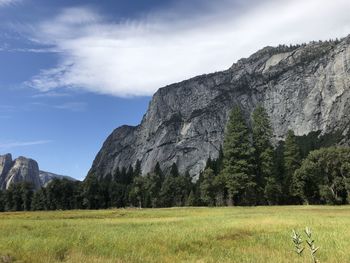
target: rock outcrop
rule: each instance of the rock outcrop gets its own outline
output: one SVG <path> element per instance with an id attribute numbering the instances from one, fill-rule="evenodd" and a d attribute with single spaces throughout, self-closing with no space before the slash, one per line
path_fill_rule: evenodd
<path id="1" fill-rule="evenodd" d="M 31 183 L 34 189 L 38 189 L 43 186 L 45 186 L 51 181 L 55 178 L 61 179 L 65 178 L 71 180 L 76 180 L 70 177 L 58 175 L 51 173 L 40 171 L 38 164 L 35 160 L 23 157 L 19 157 L 13 161 L 10 153 L 5 155 L 0 155 L 0 190 L 4 190 L 8 189 L 10 185 L 23 182 L 27 182 Z"/>
<path id="2" fill-rule="evenodd" d="M 60 175 L 44 171 L 39 171 L 39 176 L 41 185 L 44 187 L 46 187 L 48 183 L 55 179 L 61 179 L 59 180 L 66 179 L 70 181 L 77 181 L 77 180 L 73 178 L 68 176 Z"/>
<path id="3" fill-rule="evenodd" d="M 7 175 L 11 168 L 13 164 L 12 158 L 11 154 L 7 154 L 5 155 L 0 155 L 0 190 L 5 189 L 6 189 L 7 179 Z"/>
<path id="4" fill-rule="evenodd" d="M 5 160 L 3 167 L 1 164 L 3 162 L 0 162 L 0 169 L 4 171 L 1 174 L 1 190 L 7 189 L 12 184 L 23 182 L 28 182 L 32 184 L 34 189 L 39 189 L 41 186 L 39 175 L 39 168 L 37 162 L 34 160 L 23 157 L 19 157 L 12 161 L 12 157 L 9 153 L 3 156 L 0 156 L 0 160 Z"/>
<path id="5" fill-rule="evenodd" d="M 116 169 L 133 165 L 140 159 L 143 173 L 151 172 L 158 161 L 163 169 L 167 169 L 175 162 L 181 172 L 188 170 L 192 175 L 197 175 L 204 167 L 208 157 L 216 158 L 223 140 L 228 114 L 234 105 L 240 105 L 248 121 L 253 109 L 260 103 L 265 107 L 270 117 L 274 131 L 274 141 L 283 140 L 288 130 L 292 129 L 298 136 L 321 130 L 323 134 L 341 130 L 343 137 L 342 143 L 347 144 L 349 140 L 350 90 L 350 36 L 340 41 L 328 42 L 315 42 L 305 45 L 291 47 L 281 46 L 276 48 L 266 47 L 246 59 L 241 59 L 227 70 L 207 75 L 204 75 L 159 89 L 154 95 L 140 125 L 135 127 L 123 126 L 115 130 L 107 139 L 94 160 L 90 173 L 101 178 L 108 174 L 113 174 Z"/>

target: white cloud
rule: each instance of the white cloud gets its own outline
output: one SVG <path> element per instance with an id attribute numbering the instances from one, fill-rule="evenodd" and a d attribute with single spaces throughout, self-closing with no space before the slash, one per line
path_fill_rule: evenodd
<path id="1" fill-rule="evenodd" d="M 53 142 L 49 140 L 39 140 L 37 141 L 25 141 L 27 142 L 19 141 L 15 141 L 3 143 L 0 143 L 0 149 L 2 150 L 6 149 L 10 149 L 20 147 L 28 146 L 41 145 Z"/>
<path id="2" fill-rule="evenodd" d="M 60 61 L 55 68 L 45 69 L 26 84 L 46 92 L 63 87 L 119 96 L 130 96 L 151 95 L 160 87 L 200 74 L 226 69 L 235 61 L 250 54 L 267 45 L 289 44 L 315 40 L 342 37 L 350 33 L 350 0 L 269 0 L 249 2 L 224 0 L 215 1 L 215 5 L 208 0 L 197 3 L 198 13 L 183 2 L 181 6 L 158 11 L 138 19 L 116 23 L 103 18 L 103 16 L 87 8 L 66 9 L 56 17 L 40 24 L 33 35 L 32 40 L 49 46 L 58 51 Z"/>

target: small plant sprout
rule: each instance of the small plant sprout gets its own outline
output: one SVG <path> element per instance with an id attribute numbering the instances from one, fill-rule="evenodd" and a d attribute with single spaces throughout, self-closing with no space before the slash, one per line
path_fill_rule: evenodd
<path id="1" fill-rule="evenodd" d="M 307 237 L 306 242 L 308 245 L 309 250 L 312 258 L 312 262 L 315 263 L 319 262 L 316 257 L 316 252 L 318 251 L 319 247 L 315 247 L 314 240 L 312 237 L 312 232 L 310 228 L 306 227 L 305 229 L 305 233 Z"/>
<path id="2" fill-rule="evenodd" d="M 304 250 L 304 247 L 302 245 L 303 242 L 301 236 L 298 232 L 293 229 L 292 239 L 295 247 L 295 252 L 300 256 L 301 256 Z"/>

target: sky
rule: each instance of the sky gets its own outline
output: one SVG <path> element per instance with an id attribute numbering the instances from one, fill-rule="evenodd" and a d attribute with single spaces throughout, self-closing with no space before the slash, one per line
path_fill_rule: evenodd
<path id="1" fill-rule="evenodd" d="M 292 44 L 345 37 L 350 33 L 350 0 L 146 0 L 115 0 L 111 1 L 73 0 L 0 0 L 0 154 L 12 153 L 14 157 L 25 156 L 38 160 L 40 169 L 81 179 L 85 177 L 95 156 L 106 138 L 114 129 L 123 124 L 136 125 L 140 122 L 152 96 L 160 87 L 198 75 L 226 69 L 239 59 L 250 55 L 265 46 L 275 46 L 279 44 Z"/>

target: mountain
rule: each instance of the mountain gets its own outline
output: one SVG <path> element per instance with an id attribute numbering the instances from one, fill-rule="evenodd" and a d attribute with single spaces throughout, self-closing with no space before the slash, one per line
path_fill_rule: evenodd
<path id="1" fill-rule="evenodd" d="M 55 178 L 61 179 L 65 178 L 71 180 L 76 180 L 70 177 L 58 175 L 51 173 L 40 171 L 38 164 L 35 160 L 27 158 L 21 156 L 14 160 L 12 158 L 12 154 L 7 154 L 3 155 L 0 155 L 0 190 L 6 190 L 11 184 L 23 182 L 28 182 L 33 185 L 34 189 L 38 189 L 45 185 L 49 182 Z"/>
<path id="2" fill-rule="evenodd" d="M 223 141 L 225 127 L 229 113 L 233 106 L 240 105 L 248 121 L 252 111 L 259 103 L 265 107 L 270 117 L 274 131 L 274 141 L 283 140 L 288 130 L 292 130 L 298 135 L 305 135 L 319 130 L 321 135 L 337 132 L 342 134 L 341 144 L 349 144 L 350 86 L 350 36 L 339 41 L 313 42 L 307 44 L 292 46 L 266 47 L 249 57 L 238 61 L 227 70 L 197 77 L 159 89 L 154 95 L 140 125 L 136 126 L 123 126 L 114 130 L 104 143 L 96 157 L 89 172 L 100 178 L 115 172 L 117 168 L 133 166 L 140 160 L 143 173 L 151 172 L 158 161 L 165 171 L 175 162 L 181 172 L 189 171 L 191 175 L 198 175 L 205 165 L 208 157 L 216 158 Z"/>
<path id="3" fill-rule="evenodd" d="M 72 181 L 77 181 L 77 180 L 73 178 L 68 176 L 60 175 L 44 171 L 39 171 L 39 176 L 41 184 L 41 185 L 45 187 L 50 182 L 54 179 L 61 179 L 59 180 L 66 179 Z"/>

